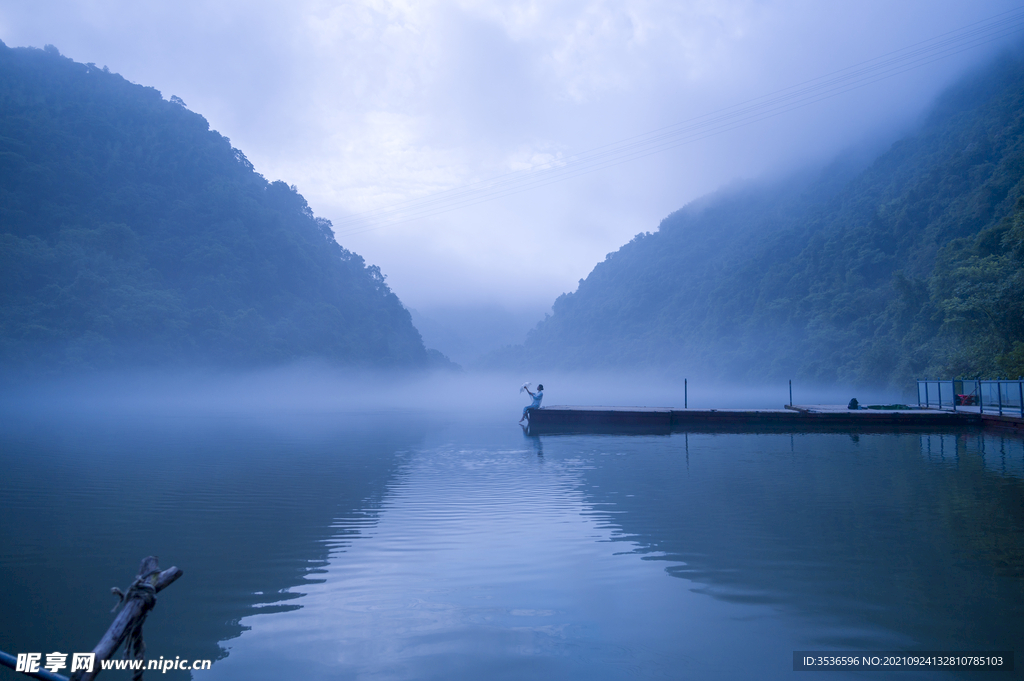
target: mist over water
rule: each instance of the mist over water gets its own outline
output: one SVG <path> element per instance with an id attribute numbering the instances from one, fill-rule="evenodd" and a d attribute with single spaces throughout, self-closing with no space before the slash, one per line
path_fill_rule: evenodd
<path id="1" fill-rule="evenodd" d="M 0 9 L 0 303 L 0 651 L 88 652 L 110 624 L 110 587 L 127 587 L 144 555 L 185 570 L 145 623 L 148 658 L 214 660 L 210 672 L 171 671 L 166 679 L 441 680 L 791 679 L 794 650 L 1009 651 L 1024 641 L 1024 437 L 1017 433 L 886 425 L 884 432 L 702 432 L 700 423 L 684 432 L 538 435 L 517 424 L 530 398 L 519 386 L 544 384 L 544 405 L 780 410 L 786 405 L 915 403 L 914 378 L 1024 373 L 1022 271 L 1024 132 L 1024 10 L 1009 3 L 651 3 L 305 3 L 133 5 L 45 0 Z M 913 678 L 974 678 L 928 669 Z"/>
<path id="2" fill-rule="evenodd" d="M 516 417 L 531 399 L 519 389 L 526 382 L 545 385 L 543 405 L 666 407 L 700 409 L 780 409 L 789 402 L 788 382 L 775 385 L 748 385 L 695 378 L 686 381 L 643 372 L 409 372 L 351 371 L 310 363 L 268 370 L 244 372 L 145 372 L 96 374 L 38 380 L 11 381 L 0 390 L 0 407 L 5 413 L 63 411 L 113 416 L 119 413 L 186 414 L 338 413 L 405 410 L 456 420 L 490 417 Z M 863 404 L 900 402 L 911 398 L 889 390 L 807 385 L 795 382 L 792 390 L 794 404 L 846 404 L 854 396 Z"/>
<path id="3" fill-rule="evenodd" d="M 216 659 L 212 670 L 194 679 L 462 679 L 791 678 L 792 650 L 1009 649 L 1021 639 L 1024 596 L 1024 439 L 975 431 L 898 434 L 719 434 L 526 436 L 514 422 L 525 400 L 511 376 L 425 376 L 418 379 L 316 372 L 308 368 L 198 382 L 195 377 L 142 380 L 117 403 L 112 396 L 128 379 L 40 389 L 15 409 L 5 399 L 0 431 L 0 547 L 0 648 L 12 652 L 89 650 L 110 621 L 110 586 L 126 587 L 142 555 L 155 554 L 186 574 L 163 594 L 145 627 L 149 656 Z M 639 376 L 537 376 L 560 402 L 643 399 Z M 719 393 L 727 403 L 777 400 L 771 389 Z M 677 386 L 647 382 L 648 396 L 669 400 Z M 949 678 L 949 674 L 922 672 L 916 678 Z M 65 403 L 43 401 L 59 391 Z"/>

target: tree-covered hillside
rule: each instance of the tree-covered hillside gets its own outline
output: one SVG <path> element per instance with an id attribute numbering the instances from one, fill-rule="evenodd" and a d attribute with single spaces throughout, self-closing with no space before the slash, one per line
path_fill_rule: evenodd
<path id="1" fill-rule="evenodd" d="M 1013 375 L 1024 373 L 1024 249 L 1021 245 L 1024 187 L 1024 61 L 1006 55 L 983 72 L 977 73 L 942 95 L 917 133 L 896 143 L 869 166 L 851 176 L 838 163 L 815 178 L 802 177 L 723 191 L 698 201 L 666 218 L 656 233 L 639 235 L 596 267 L 576 291 L 559 297 L 550 316 L 531 333 L 524 345 L 492 354 L 491 365 L 575 368 L 654 368 L 744 380 L 808 379 L 826 383 L 889 384 L 905 388 L 913 377 L 926 374 Z"/>
<path id="2" fill-rule="evenodd" d="M 309 357 L 358 366 L 424 366 L 428 355 L 410 317 L 377 268 L 335 243 L 329 221 L 315 217 L 301 195 L 283 182 L 267 182 L 238 150 L 175 97 L 166 102 L 155 89 L 133 84 L 115 74 L 62 57 L 56 49 L 11 49 L 0 43 L 0 363 L 8 367 L 101 367 L 180 364 L 255 366 Z"/>

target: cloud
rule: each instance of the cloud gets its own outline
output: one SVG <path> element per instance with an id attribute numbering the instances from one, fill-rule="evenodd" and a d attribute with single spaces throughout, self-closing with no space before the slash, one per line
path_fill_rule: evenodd
<path id="1" fill-rule="evenodd" d="M 661 1 L 568 0 L 563 2 L 446 0 L 329 2 L 325 0 L 136 3 L 123 0 L 34 0 L 0 7 L 0 37 L 9 45 L 53 45 L 77 61 L 93 62 L 182 99 L 243 151 L 265 176 L 296 184 L 318 214 L 336 221 L 342 243 L 383 268 L 396 292 L 412 307 L 492 301 L 541 309 L 637 232 L 655 229 L 660 219 L 686 202 L 729 181 L 823 159 L 865 136 L 888 140 L 906 129 L 944 85 L 999 47 L 989 45 L 803 109 L 646 158 L 514 196 L 384 228 L 360 232 L 344 222 L 351 215 L 558 160 L 788 86 L 948 31 L 1013 7 L 1012 2 L 890 2 L 824 3 L 801 0 Z"/>

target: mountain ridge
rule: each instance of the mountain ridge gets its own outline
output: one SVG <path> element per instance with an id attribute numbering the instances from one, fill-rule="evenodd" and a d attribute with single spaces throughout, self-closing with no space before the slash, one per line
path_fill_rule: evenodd
<path id="1" fill-rule="evenodd" d="M 484 363 L 492 367 L 584 369 L 661 369 L 675 374 L 750 381 L 773 381 L 795 378 L 827 384 L 848 383 L 908 387 L 913 378 L 929 372 L 988 375 L 1017 371 L 1012 355 L 1024 335 L 1004 334 L 1003 342 L 983 352 L 965 352 L 964 347 L 984 345 L 995 330 L 979 323 L 981 307 L 973 311 L 974 330 L 954 316 L 946 300 L 964 286 L 985 283 L 967 271 L 974 239 L 1002 224 L 1000 235 L 1012 233 L 1024 190 L 1024 62 L 1017 53 L 1006 53 L 985 69 L 975 72 L 940 96 L 918 130 L 896 142 L 863 169 L 844 179 L 831 166 L 815 178 L 793 177 L 764 184 L 752 183 L 697 200 L 664 219 L 656 232 L 640 234 L 596 266 L 576 290 L 556 299 L 552 314 L 534 328 L 524 344 L 491 353 Z M 1019 264 L 1008 241 L 999 255 L 1012 291 Z M 942 292 L 937 282 L 949 268 L 960 270 L 964 281 Z"/>
<path id="2" fill-rule="evenodd" d="M 330 222 L 315 216 L 294 186 L 265 180 L 239 150 L 176 97 L 167 102 L 156 89 L 133 84 L 116 74 L 63 57 L 55 48 L 10 48 L 0 43 L 0 361 L 6 367 L 95 368 L 177 365 L 261 366 L 314 358 L 342 365 L 373 367 L 422 367 L 433 361 L 406 311 L 378 268 L 336 243 Z"/>

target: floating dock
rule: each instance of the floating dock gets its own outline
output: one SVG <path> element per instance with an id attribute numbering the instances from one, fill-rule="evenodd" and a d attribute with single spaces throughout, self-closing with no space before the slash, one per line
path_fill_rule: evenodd
<path id="1" fill-rule="evenodd" d="M 794 405 L 779 409 L 683 409 L 640 407 L 573 406 L 553 406 L 530 410 L 528 434 L 589 433 L 667 434 L 673 432 L 865 432 L 924 431 L 992 427 L 1024 432 L 1024 419 L 1014 416 L 980 414 L 977 410 L 899 409 L 866 409 L 850 410 L 846 406 L 830 405 Z"/>

